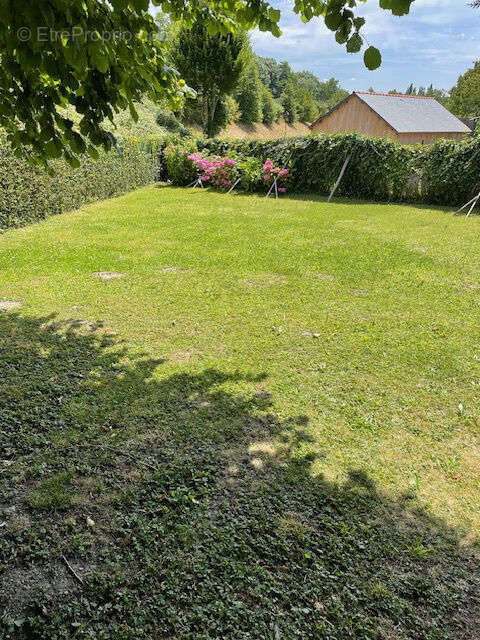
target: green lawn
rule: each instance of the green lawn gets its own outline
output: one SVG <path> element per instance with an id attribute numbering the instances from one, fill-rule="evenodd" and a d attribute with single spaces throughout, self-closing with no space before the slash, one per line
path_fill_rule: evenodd
<path id="1" fill-rule="evenodd" d="M 0 313 L 0 612 L 0 638 L 38 639 L 275 640 L 309 639 L 472 640 L 480 637 L 480 568 L 477 541 L 480 519 L 479 433 L 480 349 L 480 220 L 426 207 L 344 202 L 329 205 L 314 197 L 274 199 L 193 190 L 151 187 L 0 236 L 0 300 L 22 304 Z M 104 280 L 97 272 L 114 272 L 120 277 Z"/>

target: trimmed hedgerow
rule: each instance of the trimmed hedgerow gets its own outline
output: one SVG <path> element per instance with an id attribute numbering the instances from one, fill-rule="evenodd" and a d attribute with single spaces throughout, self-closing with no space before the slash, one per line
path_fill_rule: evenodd
<path id="1" fill-rule="evenodd" d="M 161 140 L 153 139 L 121 141 L 117 148 L 108 153 L 101 153 L 98 161 L 84 155 L 79 169 L 73 169 L 61 160 L 53 163 L 54 175 L 50 176 L 43 168 L 31 166 L 22 159 L 15 157 L 8 145 L 4 141 L 0 142 L 0 229 L 22 226 L 26 224 L 44 219 L 48 216 L 70 210 L 92 201 L 111 197 L 155 181 L 158 177 L 158 152 L 161 146 Z"/>
<path id="2" fill-rule="evenodd" d="M 467 142 L 458 143 L 450 140 L 441 140 L 428 149 L 420 158 L 419 168 L 422 178 L 422 195 L 425 201 L 434 204 L 441 204 L 457 206 L 467 201 L 480 191 L 480 138 L 475 137 Z"/>
<path id="3" fill-rule="evenodd" d="M 208 153 L 222 155 L 234 153 L 241 156 L 258 158 L 262 162 L 269 158 L 275 163 L 290 168 L 289 192 L 312 192 L 327 195 L 331 190 L 347 157 L 351 157 L 347 170 L 336 192 L 337 196 L 361 198 L 383 201 L 415 201 L 456 206 L 468 200 L 480 190 L 480 139 L 474 138 L 460 142 L 441 140 L 430 146 L 405 146 L 386 139 L 365 137 L 357 134 L 335 134 L 262 141 L 256 140 L 233 140 L 211 139 L 198 141 L 199 150 Z"/>
<path id="4" fill-rule="evenodd" d="M 336 194 L 345 196 L 383 200 L 400 199 L 407 192 L 407 188 L 412 172 L 412 160 L 417 156 L 412 148 L 399 145 L 389 140 L 368 138 L 354 134 L 328 136 L 311 136 L 286 139 L 262 141 L 251 140 L 237 141 L 208 140 L 199 142 L 200 149 L 213 153 L 223 154 L 233 151 L 241 155 L 253 156 L 264 162 L 268 157 L 276 164 L 287 167 L 290 171 L 289 182 L 289 191 L 302 192 L 314 192 L 326 195 L 330 192 L 338 176 L 345 159 L 350 156 L 348 168 Z"/>

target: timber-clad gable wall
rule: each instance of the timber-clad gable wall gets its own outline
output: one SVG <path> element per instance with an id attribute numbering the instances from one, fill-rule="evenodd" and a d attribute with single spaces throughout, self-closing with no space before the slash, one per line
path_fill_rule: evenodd
<path id="1" fill-rule="evenodd" d="M 356 132 L 364 135 L 388 138 L 404 144 L 431 143 L 440 138 L 446 138 L 460 140 L 465 138 L 465 133 L 423 133 L 419 132 L 405 133 L 398 133 L 383 119 L 357 96 L 353 94 L 342 103 L 318 122 L 314 123 L 311 128 L 312 132 L 336 133 L 345 132 Z"/>

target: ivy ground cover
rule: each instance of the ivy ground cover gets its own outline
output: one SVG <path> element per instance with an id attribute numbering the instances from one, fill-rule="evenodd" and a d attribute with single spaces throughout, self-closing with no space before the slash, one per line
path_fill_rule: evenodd
<path id="1" fill-rule="evenodd" d="M 183 189 L 149 187 L 116 199 L 97 203 L 29 227 L 5 232 L 0 242 L 0 638 L 59 639 L 369 639 L 471 639 L 479 637 L 479 437 L 480 343 L 478 330 L 480 221 L 429 208 L 291 197 L 278 200 Z"/>

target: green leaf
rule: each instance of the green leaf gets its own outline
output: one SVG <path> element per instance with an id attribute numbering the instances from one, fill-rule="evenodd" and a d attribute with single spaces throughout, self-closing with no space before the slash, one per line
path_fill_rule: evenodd
<path id="1" fill-rule="evenodd" d="M 330 13 L 325 16 L 324 20 L 326 27 L 332 31 L 336 31 L 339 27 L 342 22 L 342 18 L 340 14 L 338 13 Z"/>
<path id="2" fill-rule="evenodd" d="M 278 9 L 273 9 L 273 8 L 269 10 L 269 17 L 273 22 L 278 23 L 280 19 L 281 13 Z"/>
<path id="3" fill-rule="evenodd" d="M 357 53 L 361 49 L 363 42 L 363 40 L 361 36 L 357 33 L 355 33 L 355 34 L 351 36 L 347 43 L 346 48 L 347 52 L 352 53 Z"/>
<path id="4" fill-rule="evenodd" d="M 97 149 L 94 146 L 90 145 L 89 145 L 87 149 L 88 155 L 94 159 L 97 160 L 99 157 L 99 153 Z"/>
<path id="5" fill-rule="evenodd" d="M 354 18 L 353 22 L 354 26 L 357 31 L 361 29 L 361 27 L 363 27 L 365 23 L 365 18 L 361 17 L 356 17 L 358 18 Z"/>
<path id="6" fill-rule="evenodd" d="M 80 160 L 75 156 L 68 156 L 67 159 L 68 164 L 73 168 L 79 168 L 80 166 Z"/>
<path id="7" fill-rule="evenodd" d="M 148 11 L 149 4 L 149 0 L 131 0 L 131 4 L 134 6 L 137 11 Z"/>
<path id="8" fill-rule="evenodd" d="M 370 70 L 375 70 L 381 65 L 382 59 L 381 55 L 379 51 L 376 47 L 371 46 L 366 49 L 364 56 L 364 62 L 366 67 Z"/>
<path id="9" fill-rule="evenodd" d="M 129 105 L 129 111 L 131 116 L 134 121 L 134 122 L 138 122 L 139 117 L 137 112 L 133 104 L 133 103 L 130 102 Z"/>
<path id="10" fill-rule="evenodd" d="M 60 142 L 56 139 L 51 139 L 45 146 L 45 151 L 48 156 L 52 158 L 57 158 L 61 156 L 62 150 L 62 146 Z"/>

